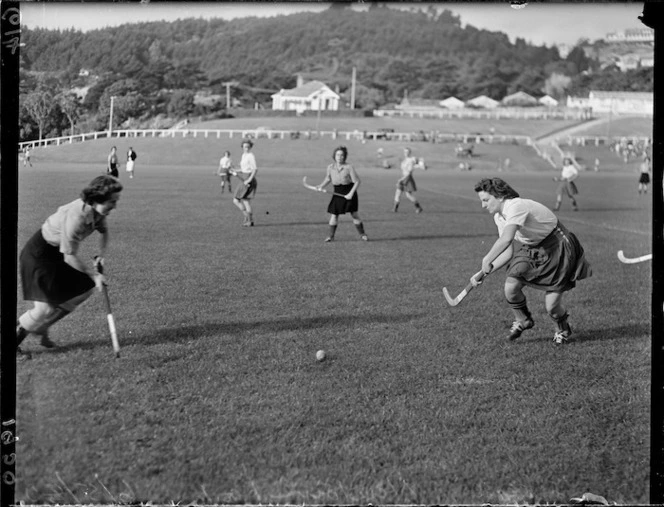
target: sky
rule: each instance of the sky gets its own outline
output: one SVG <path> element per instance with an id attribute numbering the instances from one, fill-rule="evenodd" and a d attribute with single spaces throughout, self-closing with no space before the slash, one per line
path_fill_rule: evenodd
<path id="1" fill-rule="evenodd" d="M 580 38 L 587 38 L 592 41 L 605 37 L 606 33 L 618 32 L 631 28 L 646 28 L 637 17 L 643 13 L 643 2 L 605 3 L 531 3 L 520 9 L 514 9 L 506 0 L 499 3 L 458 3 L 438 2 L 432 5 L 442 6 L 459 15 L 463 26 L 469 24 L 481 29 L 506 33 L 513 42 L 517 36 L 533 44 L 550 46 L 556 44 L 574 45 Z M 287 15 L 302 11 L 319 12 L 328 8 L 330 3 L 310 2 L 294 2 L 290 3 L 270 2 L 167 2 L 151 3 L 145 0 L 128 3 L 76 2 L 65 3 L 49 2 L 21 2 L 22 23 L 29 28 L 67 29 L 72 28 L 84 31 L 132 22 L 157 21 L 172 21 L 185 18 L 217 18 L 230 19 L 249 16 L 268 16 Z M 426 7 L 428 3 L 393 3 L 393 7 L 411 8 L 415 6 Z M 366 9 L 367 3 L 358 2 L 353 8 Z"/>

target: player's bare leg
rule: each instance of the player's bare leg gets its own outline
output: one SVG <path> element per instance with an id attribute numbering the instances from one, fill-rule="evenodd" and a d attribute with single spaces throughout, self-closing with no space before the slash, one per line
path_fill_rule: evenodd
<path id="1" fill-rule="evenodd" d="M 547 292 L 545 296 L 545 305 L 548 315 L 553 319 L 556 329 L 553 340 L 557 344 L 562 344 L 567 342 L 572 332 L 571 328 L 568 322 L 568 313 L 562 302 L 563 293 L 558 292 Z"/>
<path id="2" fill-rule="evenodd" d="M 245 202 L 247 201 L 236 199 L 238 198 L 234 198 L 233 200 L 233 204 L 242 212 L 244 216 L 244 220 L 242 225 L 244 226 L 248 225 L 249 219 L 249 215 L 245 207 Z"/>
<path id="3" fill-rule="evenodd" d="M 407 199 L 411 201 L 414 205 L 416 210 L 416 213 L 421 213 L 423 210 L 421 206 L 415 197 L 411 192 L 406 191 L 405 194 Z"/>
<path id="4" fill-rule="evenodd" d="M 357 230 L 360 235 L 360 238 L 364 241 L 368 241 L 368 238 L 365 232 L 365 230 L 362 222 L 357 212 L 351 212 L 351 215 L 353 219 L 353 222 Z"/>
<path id="5" fill-rule="evenodd" d="M 399 205 L 401 197 L 403 191 L 400 189 L 398 187 L 395 193 L 394 200 L 393 212 L 397 212 L 398 210 Z"/>
<path id="6" fill-rule="evenodd" d="M 249 200 L 245 199 L 243 201 L 247 216 L 247 222 L 243 225 L 250 226 L 254 226 L 253 216 L 252 212 L 252 208 Z"/>
<path id="7" fill-rule="evenodd" d="M 329 225 L 329 233 L 327 238 L 326 236 L 325 242 L 330 242 L 334 241 L 334 238 L 336 231 L 338 223 L 338 216 L 336 215 L 332 215 L 330 216 Z"/>

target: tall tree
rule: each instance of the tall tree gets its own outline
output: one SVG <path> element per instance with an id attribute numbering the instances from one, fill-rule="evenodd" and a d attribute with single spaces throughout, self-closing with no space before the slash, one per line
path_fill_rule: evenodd
<path id="1" fill-rule="evenodd" d="M 81 102 L 79 98 L 76 94 L 69 92 L 64 92 L 57 95 L 57 103 L 59 104 L 60 108 L 67 118 L 70 125 L 70 135 L 74 136 L 74 129 L 75 123 L 80 114 L 81 108 Z"/>
<path id="2" fill-rule="evenodd" d="M 38 139 L 42 141 L 44 132 L 49 116 L 53 110 L 54 104 L 52 95 L 48 90 L 38 89 L 38 90 L 26 94 L 21 102 L 21 107 L 24 108 L 28 115 L 34 120 L 38 127 Z"/>

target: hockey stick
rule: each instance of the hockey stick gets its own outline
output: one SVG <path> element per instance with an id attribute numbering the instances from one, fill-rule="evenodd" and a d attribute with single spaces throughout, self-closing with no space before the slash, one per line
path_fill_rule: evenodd
<path id="1" fill-rule="evenodd" d="M 102 291 L 104 296 L 109 329 L 111 336 L 112 344 L 116 358 L 120 358 L 120 347 L 111 306 L 110 299 L 108 293 L 107 285 L 104 283 L 102 286 Z M 95 267 L 98 273 L 103 274 L 103 266 L 101 262 L 98 262 L 99 257 L 95 256 Z"/>
<path id="2" fill-rule="evenodd" d="M 306 176 L 304 177 L 303 178 L 303 183 L 304 187 L 308 189 L 325 193 L 329 193 L 324 189 L 320 189 L 320 190 L 316 187 L 312 185 L 307 184 L 306 180 Z M 333 192 L 332 195 L 340 197 L 346 197 L 346 195 Z"/>
<path id="3" fill-rule="evenodd" d="M 449 305 L 453 306 L 457 306 L 468 294 L 475 287 L 470 281 L 463 290 L 454 298 L 451 297 L 446 287 L 443 287 L 443 293 Z M 473 276 L 480 284 L 483 280 L 490 273 L 485 273 L 484 271 L 480 271 Z M 491 273 L 495 270 L 493 264 L 491 267 Z"/>
<path id="4" fill-rule="evenodd" d="M 618 258 L 622 263 L 631 264 L 647 261 L 652 259 L 652 254 L 649 254 L 634 258 L 629 258 L 625 257 L 624 252 L 621 250 L 616 253 Z"/>

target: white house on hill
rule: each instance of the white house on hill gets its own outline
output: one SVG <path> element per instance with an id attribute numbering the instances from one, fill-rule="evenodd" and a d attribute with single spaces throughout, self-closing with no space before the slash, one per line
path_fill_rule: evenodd
<path id="1" fill-rule="evenodd" d="M 408 111 L 427 111 L 440 109 L 440 102 L 435 99 L 430 99 L 412 98 L 404 97 L 400 104 L 396 105 L 396 109 Z"/>
<path id="2" fill-rule="evenodd" d="M 439 102 L 440 106 L 450 109 L 455 110 L 460 109 L 465 107 L 465 103 L 459 99 L 455 97 L 450 97 Z"/>
<path id="3" fill-rule="evenodd" d="M 547 107 L 555 107 L 558 105 L 558 101 L 552 97 L 548 95 L 545 95 L 538 100 L 539 103 Z"/>
<path id="4" fill-rule="evenodd" d="M 518 107 L 529 106 L 534 106 L 538 105 L 538 101 L 532 96 L 522 91 L 520 91 L 513 94 L 507 96 L 502 99 L 502 104 L 505 106 L 514 106 Z"/>
<path id="5" fill-rule="evenodd" d="M 481 95 L 466 102 L 467 106 L 478 108 L 491 109 L 498 108 L 499 102 L 485 95 Z"/>
<path id="6" fill-rule="evenodd" d="M 323 83 L 319 81 L 311 81 L 289 90 L 281 89 L 279 92 L 272 95 L 272 110 L 294 110 L 300 112 L 308 110 L 320 111 L 331 110 L 335 111 L 339 109 L 339 104 L 340 96 Z"/>

